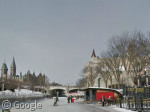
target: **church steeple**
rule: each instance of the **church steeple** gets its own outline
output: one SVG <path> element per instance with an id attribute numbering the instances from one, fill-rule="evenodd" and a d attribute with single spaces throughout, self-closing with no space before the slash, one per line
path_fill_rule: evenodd
<path id="1" fill-rule="evenodd" d="M 15 67 L 16 67 L 15 60 L 13 56 L 13 60 L 11 65 Z"/>
<path id="2" fill-rule="evenodd" d="M 1 69 L 1 79 L 7 78 L 7 73 L 8 69 L 6 63 L 4 62 Z"/>
<path id="3" fill-rule="evenodd" d="M 10 74 L 11 75 L 15 76 L 16 74 L 16 66 L 14 57 L 13 56 L 13 61 L 12 61 Z"/>
<path id="4" fill-rule="evenodd" d="M 96 57 L 94 49 L 93 50 L 91 58 L 92 57 Z"/>

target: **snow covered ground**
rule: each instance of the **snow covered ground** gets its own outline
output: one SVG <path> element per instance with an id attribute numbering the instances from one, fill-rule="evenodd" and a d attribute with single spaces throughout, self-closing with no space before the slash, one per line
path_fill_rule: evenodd
<path id="1" fill-rule="evenodd" d="M 35 109 L 35 112 L 131 112 L 130 110 L 122 109 L 123 108 L 118 108 L 114 106 L 109 106 L 109 107 L 107 106 L 103 107 L 99 104 L 93 105 L 95 104 L 86 104 L 81 101 L 83 100 L 75 100 L 75 103 L 71 104 L 72 103 L 68 104 L 67 101 L 67 99 L 65 98 L 59 98 L 58 106 L 53 106 L 54 100 L 55 99 L 45 99 L 38 102 L 39 103 L 43 106 L 42 107 L 41 109 Z M 17 109 L 14 107 L 12 107 L 11 112 L 29 112 L 32 110 L 30 109 Z"/>
<path id="2" fill-rule="evenodd" d="M 10 98 L 25 97 L 41 97 L 44 95 L 40 92 L 36 92 L 26 89 L 20 89 L 20 91 L 17 90 L 19 89 L 15 89 L 15 92 L 13 92 L 9 90 L 5 90 L 4 92 L 0 91 L 0 99 L 4 98 L 2 99 L 7 98 L 9 99 Z"/>
<path id="3" fill-rule="evenodd" d="M 133 112 L 133 111 L 122 108 L 115 107 L 117 106 L 115 105 L 111 106 L 100 107 L 98 108 L 103 108 L 105 110 L 109 112 Z M 134 112 L 136 112 L 135 110 Z"/>

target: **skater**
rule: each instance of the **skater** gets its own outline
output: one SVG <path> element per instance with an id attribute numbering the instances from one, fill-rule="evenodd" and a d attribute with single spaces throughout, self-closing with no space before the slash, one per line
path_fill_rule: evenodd
<path id="1" fill-rule="evenodd" d="M 52 105 L 56 106 L 59 99 L 58 98 L 58 92 L 56 92 L 56 98 L 54 98 L 54 104 Z"/>
<path id="2" fill-rule="evenodd" d="M 72 100 L 73 96 L 72 98 L 72 94 L 70 97 L 71 103 L 73 103 Z"/>
<path id="3" fill-rule="evenodd" d="M 117 101 L 115 97 L 114 98 L 114 103 L 116 106 L 117 102 Z"/>
<path id="4" fill-rule="evenodd" d="M 54 97 L 54 104 L 52 105 L 56 106 L 58 101 L 58 100 L 57 96 L 55 99 Z"/>
<path id="5" fill-rule="evenodd" d="M 104 107 L 106 100 L 104 96 L 102 94 L 102 97 L 100 101 L 102 102 L 102 107 Z"/>
<path id="6" fill-rule="evenodd" d="M 68 103 L 70 103 L 70 96 L 68 96 L 67 101 L 68 99 Z"/>
<path id="7" fill-rule="evenodd" d="M 108 101 L 108 105 L 111 105 L 112 101 L 111 96 L 109 96 Z"/>

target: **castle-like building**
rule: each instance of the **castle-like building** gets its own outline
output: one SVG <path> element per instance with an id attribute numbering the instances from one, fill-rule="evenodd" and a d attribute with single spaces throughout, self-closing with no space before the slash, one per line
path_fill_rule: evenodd
<path id="1" fill-rule="evenodd" d="M 84 77 L 88 77 L 89 75 L 93 75 L 96 67 L 97 67 L 100 62 L 100 58 L 97 56 L 96 56 L 94 48 L 91 56 L 91 57 L 89 61 L 84 67 Z M 105 84 L 100 74 L 96 74 L 98 75 L 93 79 L 91 79 L 92 80 L 94 80 L 94 82 L 92 86 L 89 82 L 92 82 L 90 80 L 89 78 L 88 78 L 86 86 L 87 87 L 93 86 L 94 87 L 105 87 Z M 88 70 L 85 71 L 86 67 Z"/>
<path id="2" fill-rule="evenodd" d="M 9 78 L 16 77 L 16 66 L 14 57 L 13 56 L 13 60 L 11 64 L 10 75 L 9 77 L 8 75 L 7 71 L 8 73 L 8 68 L 5 62 L 3 64 L 1 70 L 1 80 L 5 80 Z"/>
<path id="3" fill-rule="evenodd" d="M 1 80 L 7 79 L 7 73 L 8 69 L 6 63 L 4 62 L 1 69 Z"/>
<path id="4" fill-rule="evenodd" d="M 23 76 L 21 71 L 19 76 L 18 74 L 17 76 L 16 71 L 16 65 L 14 57 L 13 58 L 10 69 L 10 75 L 8 75 L 8 68 L 5 62 L 3 64 L 1 68 L 1 79 L 2 81 L 6 81 L 7 83 L 7 80 L 15 80 L 21 82 L 25 83 L 23 84 L 34 85 L 44 85 L 45 83 L 45 75 L 41 73 L 37 76 L 36 76 L 34 71 L 33 74 L 28 70 L 26 74 L 24 75 Z"/>

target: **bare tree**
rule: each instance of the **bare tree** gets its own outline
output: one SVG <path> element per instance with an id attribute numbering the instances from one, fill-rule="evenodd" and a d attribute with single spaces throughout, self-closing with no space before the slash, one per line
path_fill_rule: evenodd
<path id="1" fill-rule="evenodd" d="M 84 75 L 84 70 L 81 70 L 80 76 L 81 78 L 76 81 L 76 85 L 78 88 L 82 88 L 87 86 L 87 80 Z"/>
<path id="2" fill-rule="evenodd" d="M 53 82 L 49 84 L 52 86 L 63 86 L 63 85 L 56 82 Z"/>
<path id="3" fill-rule="evenodd" d="M 139 74 L 142 70 L 143 72 L 143 69 L 150 65 L 150 56 L 149 58 L 150 52 L 150 41 L 143 33 L 139 32 L 134 32 L 136 33 L 132 34 L 132 38 L 130 39 L 130 43 L 128 49 L 128 55 L 129 53 L 128 58 L 129 56 L 132 57 L 132 61 L 131 59 L 130 63 L 132 66 L 132 72 L 130 74 L 132 81 L 133 81 L 136 76 L 137 78 L 137 74 Z"/>
<path id="4" fill-rule="evenodd" d="M 50 81 L 48 76 L 45 76 L 45 84 L 48 85 L 50 84 Z"/>
<path id="5" fill-rule="evenodd" d="M 111 88 L 112 86 L 112 73 L 109 71 L 107 65 L 106 67 L 102 59 L 100 63 L 98 63 L 97 69 L 96 67 L 97 71 L 97 72 L 103 80 L 105 84 L 105 85 L 107 89 L 108 83 L 108 79 L 111 83 Z"/>
<path id="6" fill-rule="evenodd" d="M 86 78 L 83 77 L 77 80 L 79 81 L 76 82 L 76 86 L 80 88 L 86 87 L 87 82 Z"/>
<path id="7" fill-rule="evenodd" d="M 133 82 L 133 80 L 144 68 L 150 64 L 150 58 L 149 60 L 150 52 L 150 42 L 149 40 L 143 33 L 139 32 L 135 32 L 131 34 L 127 33 L 123 33 L 122 35 L 118 36 L 114 36 L 114 37 L 110 39 L 108 49 L 106 55 L 103 55 L 104 60 L 106 65 L 109 69 L 113 71 L 115 77 L 117 82 L 118 82 L 118 86 L 120 83 L 120 69 L 119 71 L 120 66 L 123 66 L 127 75 L 127 77 L 128 79 L 131 78 Z M 129 84 L 128 80 L 125 82 Z"/>
<path id="8" fill-rule="evenodd" d="M 88 84 L 88 86 L 89 86 L 93 87 L 95 82 L 96 77 L 97 79 L 98 73 L 96 67 L 96 65 L 94 63 L 90 62 L 88 66 L 85 67 L 83 71 L 85 72 L 83 73 L 87 75 L 84 76 Z"/>
<path id="9" fill-rule="evenodd" d="M 103 62 L 105 68 L 104 69 L 107 74 L 106 74 L 108 78 L 108 80 L 109 78 L 111 82 L 112 81 L 112 77 L 114 76 L 118 84 L 118 88 L 120 88 L 120 70 L 119 69 L 121 62 L 120 57 L 119 59 L 117 55 L 116 57 L 116 53 L 114 53 L 111 51 L 106 51 L 108 52 L 103 52 L 102 56 Z"/>

